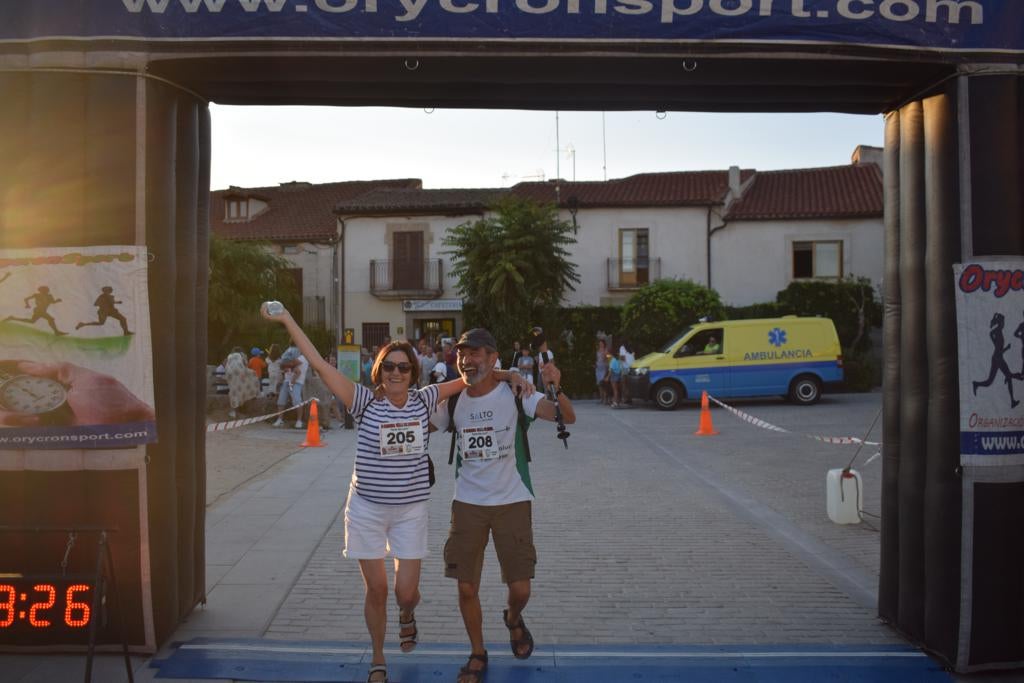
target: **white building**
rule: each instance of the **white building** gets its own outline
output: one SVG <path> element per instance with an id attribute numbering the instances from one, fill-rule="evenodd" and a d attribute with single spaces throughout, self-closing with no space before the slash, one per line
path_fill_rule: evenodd
<path id="1" fill-rule="evenodd" d="M 422 187 L 418 178 L 374 181 L 356 181 L 320 184 L 290 182 L 274 187 L 246 188 L 233 187 L 211 193 L 210 225 L 214 235 L 233 240 L 256 240 L 269 242 L 275 254 L 282 256 L 294 265 L 292 273 L 304 307 L 296 316 L 303 324 L 324 325 L 329 329 L 338 330 L 341 322 L 340 269 L 342 265 L 339 226 L 332 207 L 337 203 L 382 187 L 416 189 Z"/>
<path id="2" fill-rule="evenodd" d="M 884 240 L 882 181 L 880 167 L 873 163 L 858 163 L 837 167 L 758 172 L 743 184 L 741 194 L 725 206 L 721 218 L 712 226 L 711 285 L 728 304 L 739 306 L 773 300 L 776 292 L 801 279 L 833 279 L 851 276 L 866 276 L 876 287 L 880 286 L 883 274 Z"/>
<path id="3" fill-rule="evenodd" d="M 296 277 L 304 297 L 306 323 L 321 321 L 335 331 L 352 330 L 355 342 L 369 348 L 388 337 L 455 336 L 463 330 L 462 307 L 442 240 L 448 228 L 485 216 L 493 201 L 506 194 L 557 204 L 562 218 L 579 226 L 573 258 L 582 282 L 566 298 L 566 305 L 622 304 L 640 287 L 659 278 L 686 278 L 715 288 L 727 304 L 739 306 L 768 301 L 796 279 L 865 276 L 879 286 L 883 267 L 882 178 L 877 162 L 880 150 L 859 147 L 850 166 L 761 172 L 733 167 L 729 170 L 640 174 L 610 181 L 521 183 L 509 189 L 460 189 L 424 190 L 416 179 L 320 184 L 287 183 L 278 188 L 234 189 L 214 193 L 214 232 L 231 239 L 265 239 L 296 265 Z"/>

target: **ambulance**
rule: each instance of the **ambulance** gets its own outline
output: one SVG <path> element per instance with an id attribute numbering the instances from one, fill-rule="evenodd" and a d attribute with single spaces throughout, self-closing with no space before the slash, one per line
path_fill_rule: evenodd
<path id="1" fill-rule="evenodd" d="M 782 396 L 797 404 L 808 405 L 817 402 L 826 387 L 831 387 L 843 381 L 843 361 L 840 343 L 832 319 L 788 316 L 782 318 L 703 322 L 688 327 L 662 348 L 635 361 L 626 378 L 631 396 L 653 400 L 660 409 L 673 410 L 684 400 L 699 400 L 703 390 L 720 399 L 743 397 Z"/>

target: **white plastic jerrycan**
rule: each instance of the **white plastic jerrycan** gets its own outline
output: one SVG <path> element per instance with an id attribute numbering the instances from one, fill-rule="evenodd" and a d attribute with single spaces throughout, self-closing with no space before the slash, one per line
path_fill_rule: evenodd
<path id="1" fill-rule="evenodd" d="M 830 520 L 838 524 L 857 524 L 861 522 L 859 512 L 863 507 L 863 487 L 860 474 L 854 469 L 834 469 L 828 471 L 826 482 L 826 501 L 827 513 Z"/>

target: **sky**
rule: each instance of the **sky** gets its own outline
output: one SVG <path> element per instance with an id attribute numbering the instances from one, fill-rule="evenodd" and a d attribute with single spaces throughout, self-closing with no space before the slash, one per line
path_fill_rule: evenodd
<path id="1" fill-rule="evenodd" d="M 847 165 L 856 145 L 882 146 L 884 125 L 881 115 L 811 114 L 737 114 L 641 111 L 605 113 L 602 126 L 602 112 L 559 112 L 543 111 L 503 110 L 433 110 L 369 107 L 248 107 L 212 105 L 212 188 L 270 186 L 289 181 L 324 182 L 394 178 L 421 178 L 426 189 L 507 187 L 521 181 L 553 179 L 588 181 L 619 178 L 639 173 L 696 170 L 723 170 L 733 165 L 761 170 Z"/>

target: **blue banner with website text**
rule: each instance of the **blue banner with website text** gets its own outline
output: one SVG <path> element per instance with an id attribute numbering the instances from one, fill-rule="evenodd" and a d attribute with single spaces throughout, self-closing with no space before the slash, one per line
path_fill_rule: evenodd
<path id="1" fill-rule="evenodd" d="M 614 41 L 699 41 L 795 44 L 845 44 L 964 52 L 987 51 L 1024 52 L 1024 1 L 1018 0 L 45 0 L 0 0 L 0 41 L 38 40 L 65 38 L 172 40 L 359 39 L 398 39 L 499 40 L 504 39 Z"/>

